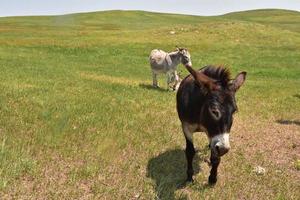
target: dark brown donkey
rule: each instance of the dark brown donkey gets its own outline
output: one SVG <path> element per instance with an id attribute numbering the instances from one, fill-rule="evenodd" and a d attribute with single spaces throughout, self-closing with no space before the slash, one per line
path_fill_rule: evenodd
<path id="1" fill-rule="evenodd" d="M 177 111 L 182 124 L 182 128 L 185 136 L 186 142 L 187 173 L 187 181 L 193 181 L 193 168 L 192 164 L 195 153 L 193 142 L 193 132 L 206 132 L 209 140 L 209 144 L 211 151 L 210 161 L 212 166 L 208 182 L 214 185 L 217 181 L 217 169 L 221 159 L 220 158 L 229 151 L 230 147 L 229 138 L 229 133 L 232 125 L 233 115 L 237 109 L 235 98 L 235 94 L 236 92 L 244 82 L 246 77 L 246 72 L 242 72 L 237 75 L 235 79 L 231 80 L 229 70 L 223 67 L 208 66 L 196 71 L 191 67 L 187 65 L 186 68 L 191 74 L 189 75 L 182 81 L 177 93 Z"/>

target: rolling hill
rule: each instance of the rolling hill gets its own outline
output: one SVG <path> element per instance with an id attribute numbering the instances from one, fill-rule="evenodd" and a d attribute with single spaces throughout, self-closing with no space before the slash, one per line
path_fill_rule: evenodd
<path id="1" fill-rule="evenodd" d="M 1 199 L 184 199 L 299 199 L 300 133 L 300 12 L 284 10 L 258 10 L 230 13 L 225 15 L 209 17 L 156 13 L 140 11 L 117 11 L 111 11 L 52 16 L 12 17 L 0 18 L 0 191 Z M 171 52 L 177 46 L 187 47 L 192 55 L 193 67 L 198 68 L 208 64 L 225 64 L 231 70 L 233 78 L 238 71 L 248 71 L 246 83 L 237 95 L 238 111 L 231 131 L 232 149 L 222 160 L 219 170 L 219 180 L 216 186 L 210 187 L 206 184 L 210 168 L 205 161 L 209 154 L 206 135 L 195 135 L 195 144 L 199 150 L 195 164 L 198 170 L 194 183 L 181 187 L 185 177 L 184 139 L 175 108 L 175 93 L 166 91 L 165 77 L 160 76 L 161 89 L 152 89 L 148 57 L 151 49 L 158 48 Z M 257 166 L 266 168 L 265 175 L 258 175 L 252 170 Z M 179 70 L 183 77 L 189 73 L 180 65 Z"/>

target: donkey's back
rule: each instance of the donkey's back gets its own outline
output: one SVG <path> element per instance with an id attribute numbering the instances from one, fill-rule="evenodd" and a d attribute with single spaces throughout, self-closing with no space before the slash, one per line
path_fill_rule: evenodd
<path id="1" fill-rule="evenodd" d="M 168 61 L 168 53 L 162 50 L 156 49 L 155 49 L 151 51 L 149 58 L 150 65 L 152 70 L 156 72 L 162 73 L 166 73 L 169 69 L 168 70 L 170 62 L 169 64 Z"/>

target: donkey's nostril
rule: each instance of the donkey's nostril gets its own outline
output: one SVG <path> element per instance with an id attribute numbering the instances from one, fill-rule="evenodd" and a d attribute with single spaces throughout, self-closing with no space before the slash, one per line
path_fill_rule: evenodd
<path id="1" fill-rule="evenodd" d="M 220 153 L 219 150 L 220 152 L 219 148 L 219 145 L 215 145 L 217 146 L 215 147 L 218 154 Z"/>
<path id="2" fill-rule="evenodd" d="M 225 154 L 229 151 L 229 148 L 227 148 L 223 145 L 218 143 L 215 145 L 215 149 L 217 153 L 219 156 L 223 156 Z"/>

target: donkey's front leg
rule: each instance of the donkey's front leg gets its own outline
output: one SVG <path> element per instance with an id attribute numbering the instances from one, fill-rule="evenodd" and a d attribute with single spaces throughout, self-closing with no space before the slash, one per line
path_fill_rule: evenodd
<path id="1" fill-rule="evenodd" d="M 212 185 L 216 183 L 217 181 L 217 172 L 219 164 L 221 160 L 222 159 L 218 156 L 214 155 L 214 154 L 212 151 L 211 154 L 210 160 L 212 168 L 211 167 L 210 175 L 208 180 L 209 184 L 213 184 Z"/>
<path id="2" fill-rule="evenodd" d="M 158 88 L 159 86 L 158 87 L 157 74 L 153 71 L 152 71 L 153 85 L 153 87 Z"/>
<path id="3" fill-rule="evenodd" d="M 172 81 L 172 73 L 168 72 L 166 73 L 167 83 L 167 87 L 168 91 L 170 88 L 170 84 Z"/>
<path id="4" fill-rule="evenodd" d="M 176 70 L 174 72 L 175 81 L 177 84 L 180 80 L 180 79 Z"/>

